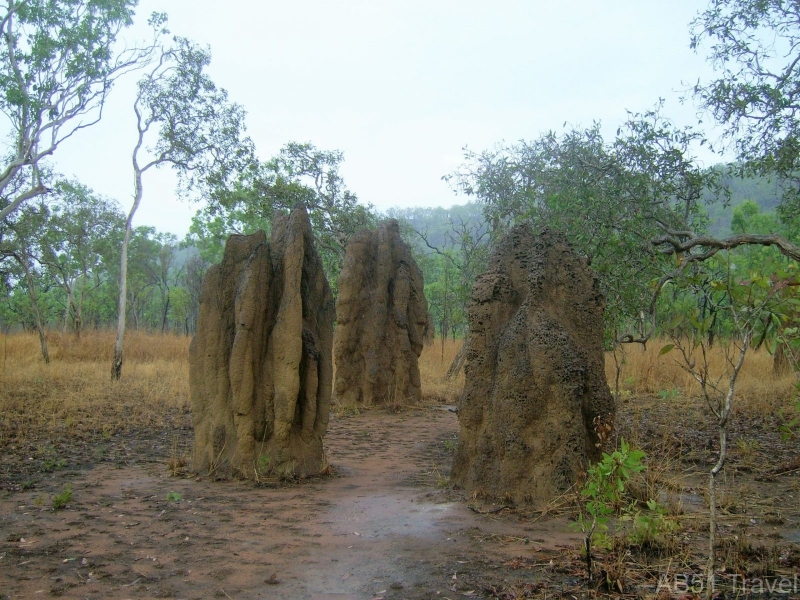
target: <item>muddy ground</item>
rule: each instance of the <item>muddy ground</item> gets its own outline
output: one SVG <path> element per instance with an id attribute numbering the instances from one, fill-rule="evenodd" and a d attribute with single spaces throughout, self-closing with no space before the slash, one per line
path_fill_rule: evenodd
<path id="1" fill-rule="evenodd" d="M 325 441 L 333 476 L 301 482 L 224 482 L 173 474 L 191 446 L 191 428 L 119 433 L 98 439 L 67 439 L 5 447 L 0 471 L 0 598 L 200 598 L 374 599 L 585 597 L 597 594 L 587 588 L 580 550 L 580 535 L 569 530 L 570 500 L 564 499 L 547 515 L 524 509 L 490 512 L 492 504 L 478 504 L 447 487 L 447 475 L 458 428 L 456 415 L 440 406 L 394 413 L 377 410 L 333 419 Z M 743 446 L 732 459 L 731 473 L 737 473 L 722 524 L 722 533 L 737 536 L 742 565 L 759 565 L 777 575 L 796 574 L 800 565 L 798 526 L 800 471 L 796 442 L 782 442 L 766 424 L 759 445 Z M 629 597 L 655 597 L 659 574 L 702 569 L 702 518 L 693 519 L 694 508 L 702 516 L 702 477 L 713 441 L 705 431 L 672 421 L 673 430 L 640 431 L 658 422 L 656 409 L 644 415 L 629 413 L 622 422 L 631 434 L 649 440 L 650 450 L 675 453 L 673 465 L 685 469 L 677 489 L 685 521 L 670 551 L 674 555 L 627 549 L 621 552 L 622 588 Z M 64 508 L 54 509 L 54 500 L 69 488 Z M 761 453 L 775 468 L 759 468 Z"/>

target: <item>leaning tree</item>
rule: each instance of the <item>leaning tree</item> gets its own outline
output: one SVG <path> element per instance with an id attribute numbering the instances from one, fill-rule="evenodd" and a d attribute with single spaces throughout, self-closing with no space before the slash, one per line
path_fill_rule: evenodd
<path id="1" fill-rule="evenodd" d="M 120 379 L 123 365 L 123 344 L 127 305 L 127 279 L 128 247 L 131 237 L 133 219 L 143 197 L 143 176 L 148 171 L 165 165 L 173 168 L 179 177 L 179 189 L 186 194 L 207 194 L 225 187 L 237 173 L 244 171 L 253 161 L 253 145 L 244 134 L 244 110 L 240 105 L 230 102 L 226 90 L 217 87 L 205 71 L 211 60 L 210 51 L 183 37 L 174 37 L 171 42 L 161 46 L 157 57 L 147 73 L 139 82 L 133 107 L 136 118 L 137 135 L 132 156 L 134 186 L 133 203 L 127 219 L 121 254 L 117 335 L 111 372 L 113 379 Z M 149 22 L 164 35 L 168 34 L 165 14 L 154 14 Z"/>

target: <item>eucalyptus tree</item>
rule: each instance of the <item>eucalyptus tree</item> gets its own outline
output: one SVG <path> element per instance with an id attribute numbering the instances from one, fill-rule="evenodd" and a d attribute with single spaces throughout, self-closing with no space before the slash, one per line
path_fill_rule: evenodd
<path id="1" fill-rule="evenodd" d="M 66 297 L 64 327 L 70 320 L 75 334 L 79 337 L 83 328 L 83 313 L 84 299 L 107 281 L 109 264 L 116 253 L 122 237 L 124 217 L 118 205 L 114 202 L 95 195 L 92 190 L 78 182 L 61 180 L 56 184 L 47 199 L 48 218 L 39 232 L 39 261 L 63 290 Z"/>
<path id="2" fill-rule="evenodd" d="M 252 161 L 252 143 L 244 135 L 244 110 L 237 104 L 230 102 L 226 90 L 217 87 L 205 71 L 211 60 L 210 51 L 183 37 L 174 37 L 170 44 L 161 46 L 158 56 L 139 83 L 133 107 L 136 118 L 137 135 L 132 156 L 134 183 L 133 203 L 127 219 L 121 254 L 117 335 L 111 372 L 113 379 L 120 379 L 123 362 L 123 341 L 125 329 L 128 246 L 131 238 L 132 222 L 143 196 L 143 175 L 152 168 L 170 166 L 179 176 L 179 189 L 186 195 L 207 193 L 211 190 L 225 187 L 233 175 L 245 169 Z M 151 23 L 166 37 L 166 15 L 158 14 L 151 17 Z"/>
<path id="3" fill-rule="evenodd" d="M 49 211 L 42 202 L 38 204 L 30 204 L 0 220 L 0 263 L 7 286 L 25 289 L 29 300 L 34 326 L 38 332 L 42 356 L 46 364 L 50 362 L 45 329 L 46 319 L 43 315 L 39 300 L 40 282 L 44 274 L 36 259 L 39 253 L 39 236 L 47 221 Z"/>
<path id="4" fill-rule="evenodd" d="M 131 25 L 138 0 L 7 0 L 0 4 L 0 103 L 0 110 L 6 118 L 10 135 L 0 154 L 0 219 L 5 218 L 25 202 L 49 192 L 41 161 L 56 152 L 60 144 L 80 131 L 95 124 L 101 119 L 106 100 L 116 81 L 122 76 L 147 62 L 155 49 L 151 43 L 132 47 L 120 46 L 118 38 L 121 31 Z"/>
<path id="5" fill-rule="evenodd" d="M 359 202 L 357 195 L 348 189 L 339 170 L 344 159 L 340 151 L 321 150 L 309 143 L 289 142 L 275 156 L 267 162 L 256 162 L 242 172 L 234 184 L 213 195 L 208 206 L 194 216 L 189 239 L 197 245 L 206 261 L 219 261 L 225 240 L 230 233 L 251 233 L 259 229 L 269 230 L 272 220 L 277 213 L 290 210 L 299 203 L 306 207 L 329 281 L 335 290 L 347 243 L 352 235 L 362 229 L 374 226 L 377 219 L 371 205 Z"/>

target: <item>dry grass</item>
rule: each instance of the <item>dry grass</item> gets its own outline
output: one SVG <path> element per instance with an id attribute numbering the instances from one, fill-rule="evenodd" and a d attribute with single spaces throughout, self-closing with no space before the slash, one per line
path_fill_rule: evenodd
<path id="1" fill-rule="evenodd" d="M 71 336 L 54 333 L 48 335 L 51 364 L 45 365 L 41 359 L 37 336 L 33 335 L 0 336 L 0 447 L 13 441 L 48 436 L 94 434 L 108 435 L 121 429 L 185 424 L 189 408 L 188 379 L 188 338 L 170 335 L 151 335 L 135 332 L 126 337 L 123 376 L 120 382 L 111 382 L 110 372 L 114 335 L 108 332 L 91 332 L 83 335 L 79 340 Z"/>
<path id="2" fill-rule="evenodd" d="M 39 353 L 38 339 L 35 335 L 19 334 L 0 337 L 0 447 L 16 439 L 67 434 L 99 433 L 105 435 L 127 428 L 189 424 L 188 361 L 189 337 L 132 332 L 126 336 L 124 378 L 119 382 L 110 381 L 110 368 L 114 337 L 113 332 L 87 332 L 80 339 L 53 331 L 48 336 L 52 364 L 44 366 Z M 699 396 L 697 385 L 678 365 L 672 355 L 657 356 L 662 344 L 655 340 L 644 351 L 638 346 L 628 346 L 621 376 L 621 397 L 660 396 L 666 400 L 681 399 L 688 401 Z M 776 378 L 772 370 L 772 357 L 762 350 L 749 355 L 740 378 L 737 404 L 740 410 L 763 414 L 786 407 L 792 395 L 795 380 L 792 374 Z M 456 404 L 464 382 L 463 372 L 452 381 L 443 377 L 461 345 L 461 340 L 437 341 L 425 347 L 420 360 L 423 397 L 428 402 Z M 614 365 L 609 355 L 606 361 L 606 371 L 613 389 Z M 714 359 L 719 367 L 723 358 L 718 351 Z"/>
<path id="3" fill-rule="evenodd" d="M 652 340 L 644 350 L 639 344 L 625 347 L 620 382 L 621 396 L 657 395 L 666 400 L 679 398 L 688 399 L 699 397 L 701 393 L 699 385 L 688 372 L 681 368 L 680 357 L 676 349 L 665 355 L 659 356 L 660 349 L 669 342 L 662 340 Z M 761 348 L 758 352 L 750 349 L 738 379 L 736 391 L 736 410 L 762 414 L 774 413 L 787 406 L 793 395 L 797 377 L 791 373 L 777 377 L 773 371 L 773 356 Z M 724 374 L 725 360 L 722 347 L 718 345 L 712 349 L 709 362 L 712 374 Z M 606 374 L 610 385 L 614 390 L 615 368 L 613 356 L 609 352 L 606 357 Z"/>
<path id="4" fill-rule="evenodd" d="M 432 344 L 424 346 L 419 362 L 423 397 L 425 401 L 449 404 L 455 404 L 461 392 L 464 382 L 463 370 L 457 377 L 450 380 L 445 380 L 445 375 L 456 354 L 462 346 L 462 340 L 446 340 L 443 345 L 441 339 L 436 339 Z"/>

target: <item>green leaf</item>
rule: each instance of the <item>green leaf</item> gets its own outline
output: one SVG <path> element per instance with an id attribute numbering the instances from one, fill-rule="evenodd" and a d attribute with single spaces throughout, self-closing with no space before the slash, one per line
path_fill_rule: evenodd
<path id="1" fill-rule="evenodd" d="M 664 355 L 668 353 L 672 350 L 674 349 L 674 344 L 667 344 L 661 348 L 658 355 L 660 356 Z"/>

